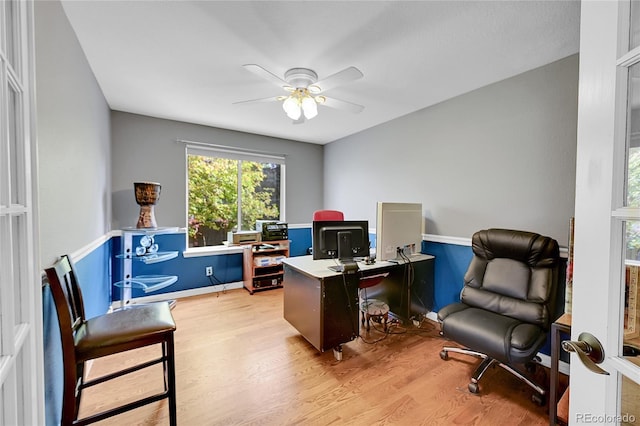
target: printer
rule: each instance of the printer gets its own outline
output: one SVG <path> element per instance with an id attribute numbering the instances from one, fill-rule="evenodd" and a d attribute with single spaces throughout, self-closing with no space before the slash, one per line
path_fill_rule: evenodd
<path id="1" fill-rule="evenodd" d="M 288 224 L 283 222 L 276 221 L 270 220 L 256 220 L 256 231 L 260 232 L 262 237 L 262 241 L 269 241 L 284 240 L 288 239 Z"/>

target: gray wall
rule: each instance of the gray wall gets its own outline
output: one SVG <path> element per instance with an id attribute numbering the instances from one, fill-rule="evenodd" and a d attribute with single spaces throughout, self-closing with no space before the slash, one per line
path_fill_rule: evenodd
<path id="1" fill-rule="evenodd" d="M 468 238 L 477 230 L 488 227 L 504 227 L 535 231 L 556 238 L 561 245 L 567 245 L 569 220 L 574 214 L 578 69 L 578 55 L 573 56 L 480 89 L 332 143 L 325 146 L 325 180 L 324 191 L 325 207 L 343 210 L 348 219 L 369 219 L 371 227 L 375 227 L 375 205 L 377 201 L 422 202 L 426 221 L 426 233 L 447 236 Z M 352 191 L 344 190 L 351 185 Z"/>
<path id="2" fill-rule="evenodd" d="M 74 252 L 101 237 L 110 230 L 111 216 L 111 206 L 110 111 L 60 3 L 56 1 L 46 2 L 38 0 L 35 4 L 36 38 L 36 92 L 39 169 L 40 247 L 42 267 L 46 267 L 52 264 L 59 255 Z"/>
<path id="3" fill-rule="evenodd" d="M 162 183 L 162 193 L 154 211 L 159 226 L 186 226 L 186 165 L 184 144 L 176 143 L 178 139 L 249 149 L 286 155 L 286 220 L 290 223 L 310 223 L 313 211 L 322 207 L 323 167 L 323 146 L 315 145 L 162 119 L 115 111 L 111 115 L 112 125 L 113 187 L 113 229 L 135 225 L 139 210 L 134 198 L 133 181 L 152 181 Z"/>

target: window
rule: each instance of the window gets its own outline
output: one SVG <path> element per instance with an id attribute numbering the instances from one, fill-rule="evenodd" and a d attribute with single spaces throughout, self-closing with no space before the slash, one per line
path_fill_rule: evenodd
<path id="1" fill-rule="evenodd" d="M 217 146 L 187 146 L 187 185 L 188 203 L 187 207 L 188 231 L 188 247 L 200 247 L 221 245 L 226 240 L 228 231 L 238 231 L 255 230 L 256 220 L 284 220 L 284 175 L 285 165 L 284 156 L 244 151 L 236 149 Z"/>

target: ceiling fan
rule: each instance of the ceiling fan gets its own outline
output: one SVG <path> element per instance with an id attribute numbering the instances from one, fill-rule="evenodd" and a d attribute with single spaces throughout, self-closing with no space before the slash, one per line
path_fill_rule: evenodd
<path id="1" fill-rule="evenodd" d="M 246 64 L 242 66 L 249 71 L 275 84 L 285 90 L 289 94 L 273 96 L 265 98 L 235 102 L 234 104 L 277 101 L 282 101 L 283 108 L 289 117 L 296 123 L 300 123 L 317 115 L 317 105 L 319 104 L 334 108 L 358 113 L 363 110 L 365 106 L 321 95 L 325 91 L 363 77 L 363 73 L 354 66 L 345 69 L 320 80 L 313 70 L 306 68 L 292 68 L 285 72 L 283 79 L 274 74 L 257 64 Z"/>

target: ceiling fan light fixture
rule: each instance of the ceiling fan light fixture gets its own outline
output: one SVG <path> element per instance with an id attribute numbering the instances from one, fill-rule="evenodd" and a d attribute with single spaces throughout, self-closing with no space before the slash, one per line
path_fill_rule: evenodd
<path id="1" fill-rule="evenodd" d="M 311 119 L 318 115 L 317 104 L 314 98 L 308 95 L 306 95 L 302 100 L 301 104 L 304 115 L 306 119 Z"/>
<path id="2" fill-rule="evenodd" d="M 322 90 L 319 86 L 315 85 L 311 85 L 308 87 L 308 91 L 313 94 L 317 94 L 321 92 Z"/>
<path id="3" fill-rule="evenodd" d="M 286 113 L 289 118 L 293 120 L 297 120 L 300 118 L 302 111 L 300 105 L 299 100 L 293 96 L 289 96 L 284 100 L 283 105 L 283 109 Z"/>

